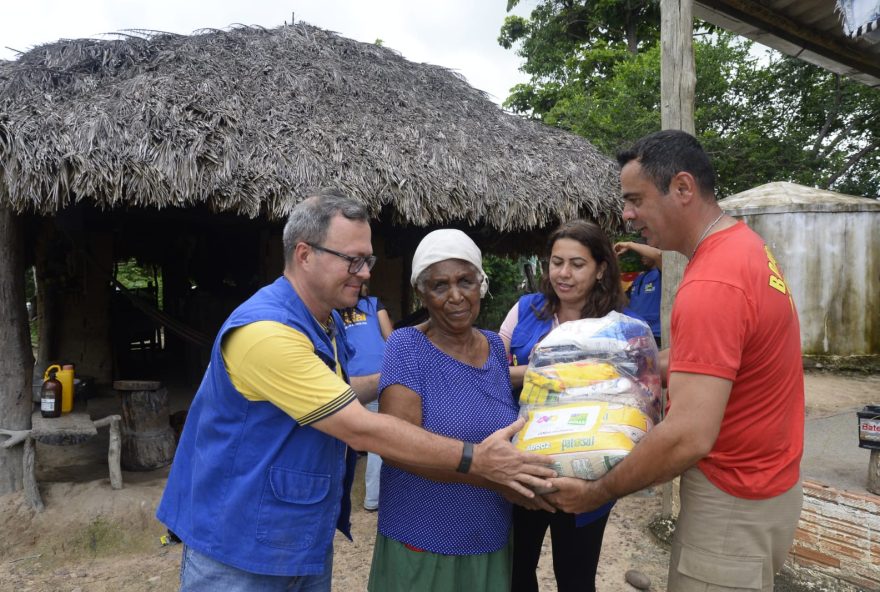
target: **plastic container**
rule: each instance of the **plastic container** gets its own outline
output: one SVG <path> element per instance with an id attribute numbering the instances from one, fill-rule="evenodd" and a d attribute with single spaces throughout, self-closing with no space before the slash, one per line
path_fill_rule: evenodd
<path id="1" fill-rule="evenodd" d="M 519 401 L 521 414 L 526 420 L 525 426 L 514 438 L 514 444 L 519 450 L 554 456 L 553 469 L 561 476 L 592 480 L 600 478 L 628 454 L 648 431 L 660 420 L 660 379 L 657 347 L 649 327 L 642 321 L 612 311 L 604 317 L 569 321 L 552 330 L 536 347 L 531 355 Z"/>

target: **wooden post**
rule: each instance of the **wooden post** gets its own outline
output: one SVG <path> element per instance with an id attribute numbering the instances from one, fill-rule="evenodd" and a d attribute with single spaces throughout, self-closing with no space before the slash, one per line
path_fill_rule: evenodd
<path id="1" fill-rule="evenodd" d="M 871 449 L 870 453 L 867 490 L 876 495 L 880 495 L 880 450 L 876 449 Z"/>
<path id="2" fill-rule="evenodd" d="M 43 373 L 55 356 L 56 329 L 58 317 L 57 278 L 52 278 L 49 269 L 49 262 L 52 256 L 52 245 L 54 241 L 55 226 L 54 219 L 43 218 L 40 222 L 35 243 L 35 252 L 34 275 L 36 294 L 36 304 L 38 333 L 37 342 L 37 357 L 34 369 L 34 379 L 35 383 L 42 381 Z"/>
<path id="3" fill-rule="evenodd" d="M 694 135 L 695 129 L 693 116 L 694 112 L 695 68 L 693 48 L 693 0 L 661 0 L 661 122 L 663 129 L 678 129 Z"/>
<path id="4" fill-rule="evenodd" d="M 117 415 L 111 415 L 93 422 L 96 428 L 100 427 L 109 426 L 109 436 L 108 461 L 110 481 L 112 489 L 118 490 L 123 488 L 121 468 L 121 437 L 120 428 L 121 416 Z"/>
<path id="5" fill-rule="evenodd" d="M 23 478 L 25 498 L 37 512 L 41 512 L 45 508 L 40 495 L 36 480 L 35 471 L 35 442 L 31 437 L 27 437 L 24 442 L 23 453 Z"/>
<path id="6" fill-rule="evenodd" d="M 661 0 L 661 121 L 663 129 L 678 129 L 691 134 L 695 133 L 694 115 L 695 67 L 693 48 L 693 0 Z M 671 309 L 675 294 L 681 281 L 687 260 L 680 253 L 663 251 L 663 273 L 661 305 L 662 342 L 665 348 L 670 346 Z M 663 486 L 662 516 L 669 518 L 677 514 L 678 486 L 676 481 Z"/>
<path id="7" fill-rule="evenodd" d="M 25 298 L 24 234 L 22 218 L 6 207 L 0 207 L 0 300 L 0 401 L 0 428 L 17 431 L 29 429 L 32 406 L 32 376 L 34 360 L 31 349 L 29 325 Z M 8 448 L 0 447 L 0 496 L 22 489 L 23 467 L 23 449 L 16 446 Z"/>

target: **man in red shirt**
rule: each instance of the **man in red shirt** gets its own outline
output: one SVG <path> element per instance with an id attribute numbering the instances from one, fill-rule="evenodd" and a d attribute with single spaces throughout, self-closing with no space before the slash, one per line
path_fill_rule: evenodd
<path id="1" fill-rule="evenodd" d="M 569 512 L 584 512 L 611 500 L 681 475 L 681 509 L 672 546 L 668 588 L 672 592 L 716 590 L 773 590 L 773 576 L 785 561 L 803 504 L 799 467 L 803 448 L 804 394 L 798 317 L 788 287 L 773 255 L 760 236 L 719 209 L 714 193 L 715 171 L 699 143 L 685 132 L 667 130 L 647 136 L 619 155 L 624 216 L 655 248 L 678 251 L 689 259 L 671 314 L 671 348 L 660 355 L 668 380 L 669 404 L 667 416 L 631 453 L 601 480 L 552 479 L 560 491 L 547 497 L 552 503 Z"/>

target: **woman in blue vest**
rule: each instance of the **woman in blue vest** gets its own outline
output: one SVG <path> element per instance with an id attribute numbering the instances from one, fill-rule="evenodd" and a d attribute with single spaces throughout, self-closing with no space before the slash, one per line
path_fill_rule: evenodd
<path id="1" fill-rule="evenodd" d="M 369 295 L 367 282 L 361 286 L 358 303 L 354 307 L 343 309 L 341 313 L 345 328 L 346 337 L 354 352 L 349 362 L 349 372 L 351 377 L 358 377 L 379 374 L 385 349 L 385 341 L 393 330 L 391 320 L 383 304 L 375 297 Z M 373 453 L 368 453 L 367 465 L 365 475 L 365 486 L 364 509 L 374 513 L 378 508 L 380 484 L 381 457 Z M 368 410 L 378 412 L 378 399 L 366 405 Z"/>
<path id="2" fill-rule="evenodd" d="M 608 237 L 596 224 L 582 220 L 575 220 L 563 224 L 550 235 L 547 245 L 549 259 L 541 281 L 541 292 L 523 296 L 508 314 L 499 332 L 508 352 L 512 382 L 515 389 L 521 388 L 526 368 L 535 345 L 560 323 L 584 318 L 601 317 L 612 311 L 621 311 L 625 302 L 620 280 L 619 268 Z M 594 592 L 595 576 L 605 528 L 613 502 L 592 512 L 578 515 L 514 507 L 514 530 L 512 592 L 538 592 L 536 570 L 547 527 L 551 530 L 554 571 L 559 592 Z"/>

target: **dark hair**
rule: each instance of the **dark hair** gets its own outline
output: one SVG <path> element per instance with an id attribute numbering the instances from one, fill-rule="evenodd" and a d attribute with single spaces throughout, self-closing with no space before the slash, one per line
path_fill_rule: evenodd
<path id="1" fill-rule="evenodd" d="M 335 215 L 339 214 L 350 220 L 369 222 L 369 215 L 365 207 L 360 203 L 333 189 L 323 189 L 312 193 L 294 207 L 289 216 L 283 231 L 283 249 L 285 265 L 289 260 L 296 246 L 300 241 L 319 245 L 324 242 L 331 220 Z"/>
<path id="2" fill-rule="evenodd" d="M 715 172 L 708 156 L 696 138 L 685 132 L 677 130 L 665 130 L 645 136 L 637 141 L 632 147 L 617 154 L 617 159 L 621 168 L 634 159 L 640 163 L 642 170 L 662 194 L 667 194 L 673 176 L 680 172 L 691 173 L 702 193 L 714 197 L 715 187 Z"/>
<path id="3" fill-rule="evenodd" d="M 548 239 L 546 248 L 548 260 L 555 242 L 561 239 L 571 239 L 580 243 L 588 250 L 598 266 L 606 264 L 604 272 L 588 295 L 586 302 L 581 311 L 580 318 L 589 318 L 602 317 L 612 311 L 621 311 L 625 304 L 625 297 L 621 286 L 619 266 L 610 241 L 605 232 L 595 223 L 579 219 L 564 223 L 551 233 Z M 545 305 L 536 315 L 541 319 L 549 319 L 559 311 L 560 301 L 549 280 L 549 274 L 546 269 L 542 275 L 540 291 L 545 297 Z"/>

